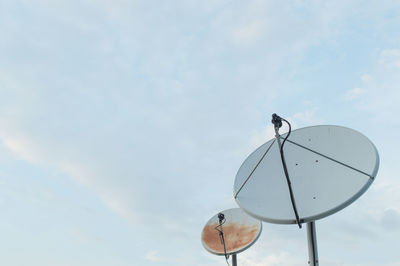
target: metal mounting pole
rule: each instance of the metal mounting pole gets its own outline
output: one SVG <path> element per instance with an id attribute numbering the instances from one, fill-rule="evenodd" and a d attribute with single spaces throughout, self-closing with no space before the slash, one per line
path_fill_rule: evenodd
<path id="1" fill-rule="evenodd" d="M 309 261 L 309 265 L 313 266 L 317 266 L 319 265 L 317 248 L 317 244 L 316 231 L 315 222 L 313 221 L 308 223 L 307 224 L 307 235 L 308 245 Z"/>
<path id="2" fill-rule="evenodd" d="M 232 266 L 237 266 L 237 258 L 236 254 L 232 254 Z"/>

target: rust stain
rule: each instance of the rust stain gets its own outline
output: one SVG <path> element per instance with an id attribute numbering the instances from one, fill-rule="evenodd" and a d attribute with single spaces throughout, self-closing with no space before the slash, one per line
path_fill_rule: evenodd
<path id="1" fill-rule="evenodd" d="M 227 253 L 240 249 L 247 245 L 256 238 L 258 231 L 258 226 L 256 225 L 249 227 L 248 225 L 235 223 L 230 223 L 230 224 L 222 226 L 225 242 Z M 218 226 L 218 222 L 205 226 L 202 233 L 202 239 L 205 244 L 211 249 L 218 253 L 224 253 L 224 249 L 220 239 L 219 232 L 214 228 Z"/>

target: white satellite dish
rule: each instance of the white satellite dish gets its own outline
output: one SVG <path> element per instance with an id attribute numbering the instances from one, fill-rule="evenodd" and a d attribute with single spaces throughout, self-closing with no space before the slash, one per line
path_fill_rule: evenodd
<path id="1" fill-rule="evenodd" d="M 332 214 L 346 207 L 362 195 L 372 183 L 377 173 L 379 166 L 379 155 L 373 143 L 366 137 L 357 131 L 344 127 L 327 125 L 307 127 L 292 131 L 284 146 L 284 159 L 290 179 L 286 177 L 280 153 L 281 142 L 287 134 L 280 136 L 278 131 L 280 127 L 275 124 L 276 138 L 265 143 L 248 156 L 238 171 L 234 185 L 234 196 L 239 206 L 253 217 L 267 222 L 281 224 L 308 223 L 309 237 L 313 237 L 312 242 L 316 242 L 314 221 Z M 310 258 L 310 265 L 318 265 L 316 254 L 314 259 Z"/>
<path id="2" fill-rule="evenodd" d="M 262 231 L 262 224 L 259 220 L 247 215 L 241 208 L 234 208 L 232 209 L 228 209 L 213 216 L 206 224 L 203 229 L 201 239 L 204 248 L 211 253 L 217 255 L 223 255 L 227 256 L 232 255 L 232 264 L 233 266 L 237 265 L 236 254 L 245 250 L 255 243 Z"/>

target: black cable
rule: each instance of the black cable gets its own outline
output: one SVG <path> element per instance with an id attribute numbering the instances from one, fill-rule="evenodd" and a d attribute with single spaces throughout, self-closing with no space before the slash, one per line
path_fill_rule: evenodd
<path id="1" fill-rule="evenodd" d="M 228 258 L 226 258 L 226 262 L 228 266 L 231 266 L 228 261 Z"/>
<path id="2" fill-rule="evenodd" d="M 226 261 L 226 263 L 230 266 L 229 261 L 228 263 L 229 256 L 226 252 L 226 248 L 224 236 L 222 229 L 222 225 L 226 222 L 226 219 L 225 219 L 223 214 L 222 213 L 219 213 L 218 215 L 219 221 L 219 225 L 214 228 L 219 232 L 220 239 L 224 249 L 224 254 Z M 220 215 L 222 214 L 222 219 L 221 221 Z M 218 228 L 220 227 L 221 229 Z"/>
<path id="3" fill-rule="evenodd" d="M 226 263 L 230 266 L 229 261 L 228 263 L 229 255 L 226 254 L 226 249 L 224 237 L 222 232 L 221 236 L 221 240 L 224 247 L 224 254 L 226 261 Z"/>
<path id="4" fill-rule="evenodd" d="M 283 154 L 283 147 L 286 141 L 290 135 L 291 133 L 291 125 L 286 119 L 282 118 L 281 119 L 288 124 L 289 128 L 288 134 L 287 135 L 282 143 L 280 150 L 281 148 L 281 154 Z"/>
<path id="5" fill-rule="evenodd" d="M 295 215 L 297 224 L 298 224 L 299 228 L 302 228 L 296 206 L 293 192 L 290 179 L 285 160 L 283 148 L 285 143 L 289 136 L 291 132 L 291 126 L 289 122 L 287 120 L 280 117 L 274 114 L 276 120 L 276 117 L 280 118 L 282 120 L 287 123 L 289 127 L 289 131 L 281 145 L 280 150 L 281 159 L 284 170 L 285 175 L 289 190 L 290 196 L 291 201 L 292 205 Z M 277 125 L 276 123 L 275 126 Z"/>

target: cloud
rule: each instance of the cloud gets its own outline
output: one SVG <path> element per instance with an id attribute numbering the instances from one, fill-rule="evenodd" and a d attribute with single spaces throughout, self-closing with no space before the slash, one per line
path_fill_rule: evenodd
<path id="1" fill-rule="evenodd" d="M 317 117 L 316 112 L 317 110 L 314 106 L 314 108 L 300 112 L 295 113 L 293 116 L 288 118 L 288 120 L 292 122 L 294 126 L 311 126 L 312 124 L 321 123 L 321 119 Z"/>
<path id="2" fill-rule="evenodd" d="M 266 142 L 271 139 L 274 138 L 275 134 L 274 126 L 272 125 L 268 125 L 260 132 L 254 132 L 250 140 L 250 144 L 253 149 L 257 148 L 258 147 Z"/>
<path id="3" fill-rule="evenodd" d="M 399 229 L 400 227 L 400 213 L 398 210 L 394 209 L 389 209 L 385 210 L 382 217 L 381 218 L 381 224 L 384 228 L 386 230 L 391 231 L 395 231 Z"/>
<path id="4" fill-rule="evenodd" d="M 174 258 L 168 257 L 164 257 L 159 255 L 159 251 L 155 250 L 154 250 L 147 252 L 145 255 L 145 259 L 151 262 L 158 262 L 159 264 L 164 263 L 168 263 L 168 265 L 187 265 L 188 261 L 185 260 L 185 258 L 177 256 L 172 257 Z"/>
<path id="5" fill-rule="evenodd" d="M 165 258 L 162 258 L 156 254 L 158 254 L 158 251 L 149 251 L 145 256 L 146 260 L 148 260 L 154 262 L 162 262 L 166 260 Z"/>
<path id="6" fill-rule="evenodd" d="M 286 265 L 297 266 L 304 265 L 306 260 L 307 260 L 306 257 L 302 259 L 298 258 L 296 258 L 292 255 L 291 255 L 287 252 L 281 252 L 264 256 L 257 255 L 251 252 L 247 252 L 245 253 L 244 253 L 239 256 L 240 260 L 240 265 L 249 266 L 271 266 Z"/>
<path id="7" fill-rule="evenodd" d="M 383 49 L 381 53 L 380 64 L 381 64 L 386 67 L 400 68 L 400 49 Z"/>
<path id="8" fill-rule="evenodd" d="M 119 190 L 114 186 L 109 186 L 108 178 L 99 166 L 95 167 L 97 163 L 87 159 L 82 153 L 82 145 L 80 151 L 75 150 L 75 145 L 68 148 L 64 145 L 67 143 L 57 143 L 52 140 L 48 141 L 30 134 L 32 133 L 31 129 L 20 130 L 21 125 L 17 124 L 22 122 L 17 120 L 12 123 L 3 116 L 2 122 L 3 126 L 1 131 L 0 138 L 6 148 L 14 154 L 17 158 L 47 169 L 54 169 L 72 178 L 76 182 L 89 188 L 96 192 L 103 201 L 106 206 L 129 221 L 135 223 L 139 222 L 138 214 L 134 213 L 131 200 L 127 201 L 123 200 L 120 193 L 124 190 Z M 131 196 L 132 200 L 137 198 Z"/>
<path id="9" fill-rule="evenodd" d="M 132 207 L 128 205 L 125 201 L 121 200 L 119 195 L 115 191 L 106 189 L 107 190 L 102 189 L 101 179 L 91 170 L 90 166 L 84 163 L 75 162 L 72 160 L 61 160 L 57 158 L 57 154 L 52 153 L 53 158 L 49 160 L 50 156 L 45 156 L 39 152 L 39 150 L 44 151 L 40 144 L 35 143 L 27 138 L 21 139 L 14 139 L 4 138 L 3 141 L 4 145 L 12 152 L 20 158 L 29 162 L 46 167 L 55 167 L 57 168 L 72 178 L 78 183 L 89 187 L 96 191 L 104 202 L 106 206 L 128 220 L 129 221 L 134 223 L 138 221 L 138 216 L 133 212 Z"/>
<path id="10" fill-rule="evenodd" d="M 371 71 L 366 74 L 361 75 L 360 80 L 360 86 L 346 92 L 344 99 L 349 101 L 358 100 L 353 102 L 357 110 L 370 113 L 374 119 L 388 119 L 394 114 L 400 112 L 399 105 L 396 103 L 400 102 L 400 92 L 399 88 L 400 80 L 400 69 L 399 65 L 400 59 L 400 49 L 383 49 L 380 53 L 374 64 L 371 68 Z"/>
<path id="11" fill-rule="evenodd" d="M 38 163 L 40 159 L 40 156 L 33 151 L 35 150 L 31 148 L 32 144 L 27 139 L 7 138 L 2 140 L 4 141 L 3 142 L 6 147 L 20 158 L 29 162 L 34 163 Z"/>
<path id="12" fill-rule="evenodd" d="M 101 194 L 101 197 L 105 203 L 106 206 L 115 212 L 123 217 L 128 221 L 131 223 L 135 224 L 139 222 L 139 221 L 143 222 L 143 215 L 142 215 L 137 212 L 135 212 L 135 208 L 130 205 L 129 202 L 125 201 L 122 199 L 117 195 L 109 193 L 104 194 Z"/>
<path id="13" fill-rule="evenodd" d="M 358 88 L 358 87 L 351 90 L 347 91 L 344 97 L 347 100 L 352 100 L 356 99 L 360 97 L 367 92 L 365 91 L 367 90 L 360 88 Z M 362 79 L 365 80 L 365 76 L 363 76 Z"/>
<path id="14" fill-rule="evenodd" d="M 365 74 L 361 76 L 361 80 L 363 83 L 367 83 L 371 81 L 371 79 L 372 79 L 370 75 L 366 74 Z"/>
<path id="15" fill-rule="evenodd" d="M 104 239 L 98 236 L 91 234 L 90 234 L 87 232 L 83 232 L 79 230 L 75 230 L 71 232 L 73 233 L 72 234 L 76 239 L 78 241 L 86 244 L 90 244 L 98 242 L 105 240 Z"/>
<path id="16" fill-rule="evenodd" d="M 256 22 L 251 22 L 245 25 L 241 25 L 234 29 L 233 34 L 234 41 L 246 43 L 249 42 L 254 42 L 258 40 L 263 32 L 263 27 L 262 22 L 258 21 L 254 21 Z"/>

